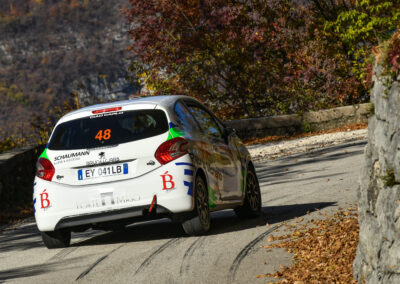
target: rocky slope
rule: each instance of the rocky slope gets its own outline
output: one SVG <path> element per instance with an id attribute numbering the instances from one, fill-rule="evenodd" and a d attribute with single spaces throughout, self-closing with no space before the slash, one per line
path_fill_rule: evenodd
<path id="1" fill-rule="evenodd" d="M 30 125 L 34 117 L 39 123 L 46 120 L 49 115 L 56 119 L 50 110 L 56 105 L 60 106 L 74 93 L 78 93 L 82 104 L 126 98 L 136 92 L 136 86 L 130 83 L 129 63 L 127 60 L 130 54 L 125 50 L 129 44 L 125 19 L 121 9 L 128 4 L 128 0 L 2 0 L 0 4 L 0 121 L 2 125 L 0 132 L 0 140 L 12 134 L 24 136 L 32 133 Z"/>

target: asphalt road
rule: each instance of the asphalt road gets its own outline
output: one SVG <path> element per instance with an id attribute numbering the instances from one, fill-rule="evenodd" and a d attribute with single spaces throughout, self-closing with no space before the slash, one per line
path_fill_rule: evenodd
<path id="1" fill-rule="evenodd" d="M 261 187 L 263 206 L 263 217 L 251 220 L 242 220 L 236 217 L 232 209 L 213 213 L 211 231 L 207 236 L 197 237 L 186 237 L 180 225 L 163 220 L 131 225 L 124 231 L 114 232 L 90 231 L 73 235 L 71 248 L 49 250 L 44 247 L 34 222 L 28 222 L 12 230 L 6 230 L 0 236 L 0 282 L 51 283 L 93 282 L 100 283 L 266 283 L 266 278 L 256 279 L 257 274 L 273 272 L 281 265 L 290 265 L 291 256 L 282 249 L 267 250 L 261 246 L 268 243 L 267 238 L 281 223 L 294 223 L 297 217 L 319 218 L 316 209 L 329 214 L 341 207 L 346 208 L 356 203 L 356 195 L 365 141 L 359 141 L 326 148 L 315 152 L 300 154 L 270 161 L 258 162 L 256 168 Z"/>

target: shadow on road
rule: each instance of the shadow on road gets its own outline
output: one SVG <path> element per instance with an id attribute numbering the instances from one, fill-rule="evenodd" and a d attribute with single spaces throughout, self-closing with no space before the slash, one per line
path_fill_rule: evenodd
<path id="1" fill-rule="evenodd" d="M 268 207 L 262 207 L 262 217 L 254 219 L 241 219 L 236 216 L 233 210 L 226 210 L 212 213 L 212 228 L 208 235 L 214 235 L 227 233 L 249 229 L 258 226 L 263 226 L 267 224 L 273 224 L 289 220 L 294 218 L 303 216 L 310 212 L 335 205 L 335 202 L 322 202 L 315 203 L 288 205 Z M 106 233 L 72 245 L 75 246 L 88 246 L 102 244 L 111 244 L 129 242 L 148 241 L 153 240 L 177 238 L 187 237 L 179 223 L 173 223 L 168 220 L 162 220 L 160 221 L 153 221 L 139 224 L 135 224 L 122 231 Z"/>
<path id="2" fill-rule="evenodd" d="M 57 270 L 58 271 L 65 269 L 71 269 L 71 267 L 66 268 L 68 262 L 69 264 L 79 260 L 81 258 L 74 258 L 70 259 L 56 262 L 46 263 L 41 263 L 36 265 L 32 265 L 20 267 L 8 270 L 0 271 L 0 281 L 8 281 L 27 277 L 31 277 Z"/>
<path id="3" fill-rule="evenodd" d="M 313 151 L 308 153 L 304 153 L 293 156 L 285 157 L 277 159 L 272 165 L 267 161 L 265 162 L 259 162 L 255 164 L 257 175 L 261 185 L 274 185 L 288 183 L 286 182 L 313 180 L 317 181 L 321 178 L 330 178 L 340 175 L 344 173 L 338 173 L 326 175 L 322 174 L 322 173 L 326 173 L 327 162 L 332 162 L 336 160 L 350 159 L 354 156 L 358 156 L 362 154 L 364 150 L 360 150 L 359 147 L 366 144 L 363 140 L 359 142 L 356 142 L 350 145 L 346 144 L 339 145 Z M 306 173 L 310 173 L 309 168 L 305 167 L 308 165 L 313 165 L 312 173 L 320 172 L 322 175 L 312 177 L 308 177 L 303 179 L 299 178 L 300 175 Z M 321 167 L 314 166 L 321 163 Z"/>
<path id="4" fill-rule="evenodd" d="M 262 163 L 256 164 L 257 174 L 261 184 L 266 183 L 269 185 L 283 183 L 294 180 L 299 181 L 299 169 L 302 165 L 320 163 L 318 162 L 340 159 L 356 155 L 360 155 L 362 151 L 355 147 L 359 146 L 366 143 L 361 141 L 350 145 L 340 145 L 331 147 L 308 153 L 300 154 L 293 157 L 288 157 L 280 159 L 278 164 L 271 165 Z M 321 203 L 315 203 L 291 205 L 286 205 L 263 208 L 263 218 L 252 220 L 241 220 L 237 218 L 232 210 L 228 210 L 212 213 L 213 222 L 211 234 L 217 234 L 247 229 L 252 227 L 280 222 L 304 215 L 308 211 L 312 212 L 316 208 L 322 208 L 334 205 L 332 202 L 323 202 Z M 181 237 L 185 236 L 180 224 L 172 223 L 168 220 L 157 220 L 130 226 L 123 231 L 106 233 L 99 236 L 94 236 L 100 233 L 92 231 L 72 235 L 87 238 L 87 240 L 74 244 L 75 246 L 94 245 L 101 243 L 112 243 L 142 241 L 156 239 L 161 239 Z M 5 234 L 0 235 L 0 253 L 11 251 L 20 251 L 39 247 L 43 247 L 42 241 L 39 233 L 35 225 L 30 225 Z M 308 177 L 304 180 L 309 180 L 329 177 L 322 174 L 325 170 L 320 167 L 321 176 L 312 177 Z"/>
<path id="5" fill-rule="evenodd" d="M 181 238 L 187 237 L 179 223 L 173 223 L 168 220 L 165 219 L 134 224 L 124 230 L 111 232 L 102 232 L 90 230 L 82 233 L 73 234 L 72 246 L 73 250 L 86 246 L 92 246 L 108 244 L 144 242 L 154 240 Z M 275 206 L 263 206 L 262 211 L 262 216 L 255 219 L 241 219 L 236 216 L 233 210 L 226 210 L 212 213 L 212 226 L 209 235 L 227 234 L 242 231 L 260 226 L 271 225 L 290 220 L 327 207 L 335 206 L 337 202 L 316 202 L 310 203 Z M 352 148 L 366 143 L 360 142 L 350 145 L 339 145 L 312 152 L 279 159 L 279 162 L 272 165 L 265 163 L 257 163 L 256 168 L 260 183 L 274 184 L 283 183 L 288 180 L 299 181 L 304 178 L 298 178 L 303 170 L 299 170 L 301 166 L 351 157 L 363 153 L 359 148 Z M 6 261 L 7 257 L 2 257 L 1 253 L 16 253 L 32 249 L 46 249 L 43 244 L 38 230 L 35 224 L 29 224 L 12 231 L 7 231 L 0 235 L 0 261 Z M 0 271 L 0 282 L 7 280 L 38 275 L 54 270 L 67 269 L 66 262 L 55 259 L 45 263 Z M 314 171 L 322 174 L 318 177 L 306 178 L 312 182 L 319 178 L 325 178 L 323 165 Z M 68 263 L 74 262 L 73 258 L 68 258 Z M 285 199 L 284 193 L 278 197 Z M 77 240 L 83 237 L 83 241 Z"/>
<path id="6" fill-rule="evenodd" d="M 322 202 L 316 203 L 299 204 L 267 207 L 262 207 L 262 216 L 255 219 L 241 219 L 236 216 L 233 210 L 226 210 L 212 213 L 212 228 L 208 235 L 215 235 L 234 232 L 248 229 L 268 224 L 272 225 L 278 223 L 290 220 L 294 218 L 303 216 L 311 212 L 327 207 L 334 206 L 336 202 Z M 75 247 L 102 245 L 108 244 L 127 243 L 164 239 L 183 238 L 188 237 L 183 231 L 179 223 L 174 223 L 164 219 L 131 225 L 124 230 L 120 231 L 110 232 L 95 236 L 92 235 L 100 232 L 90 231 L 92 230 L 77 235 L 89 238 L 83 241 L 72 244 L 72 248 Z M 32 249 L 39 247 L 45 249 L 40 237 L 40 234 L 35 225 L 30 225 L 0 236 L 0 252 L 13 251 L 18 251 Z M 42 274 L 54 270 L 64 269 L 67 260 L 58 261 L 0 271 L 0 281 L 29 277 Z M 72 259 L 68 259 L 68 263 L 71 263 Z"/>
<path id="7" fill-rule="evenodd" d="M 292 155 L 275 159 L 283 164 L 279 167 L 275 167 L 279 170 L 281 168 L 285 168 L 285 166 L 290 165 L 296 164 L 298 166 L 317 163 L 317 162 L 330 161 L 346 158 L 357 155 L 363 154 L 363 150 L 357 149 L 361 146 L 366 145 L 366 141 L 361 141 L 357 142 L 353 142 L 351 145 L 347 144 L 342 144 L 321 149 L 294 155 Z M 257 172 L 263 169 L 263 165 L 269 162 L 256 162 L 256 168 Z M 336 153 L 341 150 L 343 152 Z"/>
<path id="8" fill-rule="evenodd" d="M 298 204 L 283 206 L 279 206 L 263 207 L 263 213 L 265 217 L 269 224 L 273 224 L 289 220 L 306 215 L 312 212 L 320 210 L 324 208 L 329 207 L 335 206 L 338 204 L 335 202 L 321 202 L 317 203 Z"/>
<path id="9" fill-rule="evenodd" d="M 3 234 L 0 234 L 0 254 L 11 251 L 15 251 L 15 252 L 44 247 L 40 233 L 35 223 L 16 229 L 4 232 Z M 82 233 L 76 233 L 73 237 L 90 237 L 99 233 L 97 231 L 90 230 Z"/>
<path id="10" fill-rule="evenodd" d="M 28 226 L 4 233 L 4 234 L 0 235 L 0 253 L 11 251 L 23 251 L 25 250 L 43 246 L 42 240 L 39 232 L 35 224 L 33 224 Z"/>

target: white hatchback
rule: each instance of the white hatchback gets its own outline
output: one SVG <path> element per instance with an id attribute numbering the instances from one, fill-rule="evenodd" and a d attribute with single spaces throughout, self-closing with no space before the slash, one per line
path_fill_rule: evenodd
<path id="1" fill-rule="evenodd" d="M 33 198 L 36 222 L 45 244 L 48 248 L 66 247 L 70 244 L 71 232 L 82 231 L 91 228 L 109 229 L 120 228 L 133 222 L 167 217 L 182 223 L 185 232 L 191 235 L 205 234 L 210 228 L 210 211 L 233 208 L 239 216 L 259 216 L 261 209 L 261 195 L 254 167 L 248 151 L 232 129 L 227 127 L 199 102 L 187 96 L 158 96 L 92 106 L 69 113 L 60 119 L 56 125 L 45 150 L 38 159 Z"/>

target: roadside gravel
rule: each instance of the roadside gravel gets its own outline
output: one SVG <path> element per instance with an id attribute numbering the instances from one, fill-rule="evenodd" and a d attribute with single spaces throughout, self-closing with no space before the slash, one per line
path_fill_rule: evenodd
<path id="1" fill-rule="evenodd" d="M 298 139 L 286 141 L 268 142 L 269 143 L 251 145 L 247 147 L 254 161 L 266 160 L 311 151 L 325 147 L 348 142 L 367 139 L 368 129 L 360 129 L 351 131 L 330 133 L 326 134 L 317 135 L 309 137 L 303 137 Z"/>

